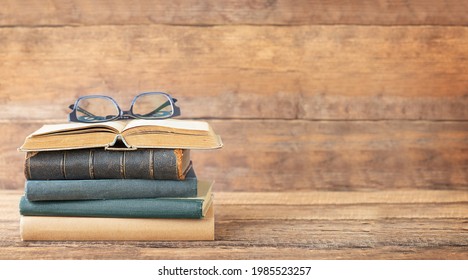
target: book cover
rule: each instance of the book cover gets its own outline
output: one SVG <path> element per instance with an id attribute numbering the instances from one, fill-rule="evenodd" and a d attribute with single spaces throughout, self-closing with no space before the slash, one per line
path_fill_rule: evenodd
<path id="1" fill-rule="evenodd" d="M 178 181 L 172 180 L 155 180 L 133 179 L 112 179 L 90 180 L 28 180 L 25 184 L 25 196 L 28 201 L 69 200 L 87 200 L 110 199 L 150 198 L 163 197 L 192 197 L 197 196 L 197 179 L 193 168 L 190 169 L 186 176 L 185 180 Z"/>
<path id="2" fill-rule="evenodd" d="M 126 218 L 99 218 L 77 217 L 35 216 L 21 216 L 20 223 L 20 230 L 22 241 L 86 241 L 163 241 L 214 240 L 214 206 L 212 205 L 203 219 L 156 219 Z"/>
<path id="3" fill-rule="evenodd" d="M 136 119 L 129 121 L 115 121 L 99 123 L 69 123 L 45 125 L 27 137 L 24 143 L 19 149 L 21 151 L 43 151 L 76 149 L 104 147 L 106 149 L 129 149 L 152 148 L 181 149 L 214 149 L 223 147 L 221 139 L 213 130 L 207 122 L 200 121 L 167 119 L 161 120 L 150 120 Z"/>
<path id="4" fill-rule="evenodd" d="M 111 217 L 134 218 L 202 218 L 206 213 L 212 201 L 211 191 L 213 182 L 203 181 L 198 181 L 198 192 L 197 197 L 179 198 L 154 198 L 132 199 L 92 200 L 51 201 L 28 201 L 24 195 L 19 202 L 20 214 L 26 216 L 68 216 L 91 217 Z"/>
<path id="5" fill-rule="evenodd" d="M 183 180 L 190 166 L 190 150 L 174 149 L 142 149 L 130 151 L 108 151 L 101 149 L 62 150 L 56 151 L 28 152 L 26 157 L 24 169 L 26 179 L 31 180 L 76 180 L 99 179 L 148 179 L 171 180 Z"/>

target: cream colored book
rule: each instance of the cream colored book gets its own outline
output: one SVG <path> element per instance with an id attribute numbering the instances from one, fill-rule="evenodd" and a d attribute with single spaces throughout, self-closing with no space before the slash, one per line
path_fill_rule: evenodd
<path id="1" fill-rule="evenodd" d="M 45 125 L 28 136 L 23 144 L 19 150 L 29 152 L 88 148 L 125 149 L 152 148 L 187 149 L 214 149 L 223 147 L 221 138 L 216 134 L 208 123 L 203 121 L 169 119 L 159 120 L 150 120 L 137 119 L 128 121 L 115 121 L 99 123 L 71 123 Z"/>
<path id="2" fill-rule="evenodd" d="M 21 216 L 20 225 L 21 237 L 23 241 L 38 241 L 40 240 L 55 241 L 163 241 L 214 240 L 214 207 L 212 204 L 206 215 L 203 219 L 163 219 L 119 218 L 98 218 L 76 217 L 31 216 Z"/>

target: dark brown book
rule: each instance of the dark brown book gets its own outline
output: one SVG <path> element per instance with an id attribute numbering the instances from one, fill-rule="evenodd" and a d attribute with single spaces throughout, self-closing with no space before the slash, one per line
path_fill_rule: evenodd
<path id="1" fill-rule="evenodd" d="M 99 179 L 146 179 L 169 180 L 183 180 L 191 165 L 190 156 L 190 150 L 176 149 L 154 149 L 122 150 L 107 150 L 103 149 L 89 149 L 67 150 L 36 152 L 28 152 L 25 161 L 25 177 L 29 180 L 76 180 Z"/>

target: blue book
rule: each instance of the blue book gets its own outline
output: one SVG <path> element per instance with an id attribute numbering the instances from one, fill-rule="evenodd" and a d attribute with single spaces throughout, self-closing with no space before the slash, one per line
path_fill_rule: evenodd
<path id="1" fill-rule="evenodd" d="M 89 180 L 28 180 L 25 184 L 25 197 L 30 201 L 80 200 L 117 199 L 147 198 L 166 197 L 193 197 L 197 195 L 197 177 L 192 167 L 188 172 L 184 180 L 180 181 L 174 180 L 157 180 L 135 179 L 111 179 Z"/>
<path id="2" fill-rule="evenodd" d="M 198 181 L 198 193 L 196 197 L 176 198 L 153 198 L 131 199 L 93 200 L 50 201 L 28 201 L 24 195 L 19 202 L 20 214 L 24 216 L 63 216 L 86 217 L 104 217 L 127 218 L 203 218 L 207 212 L 212 202 L 212 198 L 211 191 L 213 182 L 203 181 Z"/>

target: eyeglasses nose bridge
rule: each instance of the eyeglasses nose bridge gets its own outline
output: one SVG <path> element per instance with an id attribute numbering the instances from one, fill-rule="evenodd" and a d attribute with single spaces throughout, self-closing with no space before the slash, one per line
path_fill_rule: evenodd
<path id="1" fill-rule="evenodd" d="M 133 113 L 132 115 L 131 110 L 127 110 L 129 111 L 121 111 L 121 116 L 133 116 Z"/>

